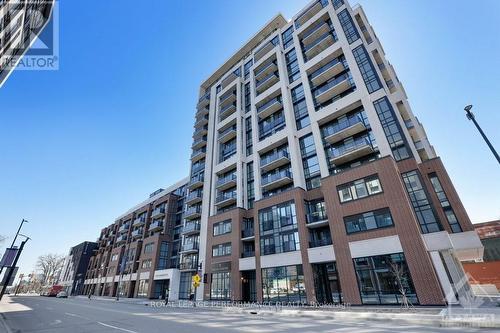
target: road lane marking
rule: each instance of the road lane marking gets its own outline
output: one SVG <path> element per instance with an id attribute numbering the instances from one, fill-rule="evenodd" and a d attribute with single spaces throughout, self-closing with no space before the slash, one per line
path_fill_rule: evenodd
<path id="1" fill-rule="evenodd" d="M 122 328 L 106 324 L 105 324 L 101 322 L 96 322 L 99 324 L 106 327 L 112 328 L 114 329 L 123 331 L 131 333 L 138 333 L 138 332 L 130 330 L 129 330 Z"/>
<path id="2" fill-rule="evenodd" d="M 64 314 L 69 316 L 81 318 L 86 320 L 90 320 L 92 319 L 88 318 L 75 314 L 71 313 L 66 313 Z"/>

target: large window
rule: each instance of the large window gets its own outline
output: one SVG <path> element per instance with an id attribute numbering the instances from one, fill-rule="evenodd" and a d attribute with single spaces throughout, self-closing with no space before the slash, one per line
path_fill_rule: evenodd
<path id="1" fill-rule="evenodd" d="M 369 94 L 382 88 L 382 86 L 379 79 L 372 62 L 364 46 L 361 45 L 353 49 L 353 54 L 361 73 Z"/>
<path id="2" fill-rule="evenodd" d="M 250 71 L 251 66 L 252 68 L 253 63 L 253 59 L 250 59 L 246 64 L 245 62 L 244 69 L 244 78 L 245 80 L 249 77 Z"/>
<path id="3" fill-rule="evenodd" d="M 300 78 L 300 72 L 297 58 L 296 51 L 297 50 L 293 49 L 290 51 L 285 55 L 287 68 L 288 71 L 289 83 L 291 83 Z"/>
<path id="4" fill-rule="evenodd" d="M 252 119 L 253 118 L 249 117 L 245 119 L 245 134 L 246 152 L 246 156 L 248 156 L 252 155 L 253 151 L 253 147 L 252 128 Z"/>
<path id="5" fill-rule="evenodd" d="M 290 26 L 286 31 L 282 33 L 283 47 L 285 49 L 286 49 L 291 45 L 293 44 L 293 33 L 294 31 L 293 26 Z"/>
<path id="6" fill-rule="evenodd" d="M 441 231 L 442 227 L 439 221 L 429 200 L 426 192 L 422 185 L 418 172 L 416 170 L 404 173 L 403 172 L 402 176 L 407 192 L 421 228 L 422 233 L 428 233 Z"/>
<path id="7" fill-rule="evenodd" d="M 410 152 L 407 147 L 406 140 L 402 133 L 401 127 L 399 123 L 396 119 L 393 109 L 387 97 L 383 97 L 373 103 L 386 137 L 391 148 L 394 158 L 397 161 L 410 157 Z"/>
<path id="8" fill-rule="evenodd" d="M 227 220 L 225 221 L 219 222 L 214 224 L 213 227 L 213 236 L 216 236 L 229 233 L 231 232 L 231 220 Z"/>
<path id="9" fill-rule="evenodd" d="M 262 269 L 262 277 L 263 299 L 266 302 L 282 302 L 305 303 L 307 300 L 302 265 L 293 265 L 291 266 L 286 266 L 267 268 Z"/>
<path id="10" fill-rule="evenodd" d="M 344 217 L 344 221 L 347 233 L 349 234 L 364 231 L 376 229 L 393 226 L 393 221 L 390 212 L 389 208 L 381 209 L 360 214 Z"/>
<path id="11" fill-rule="evenodd" d="M 212 255 L 213 257 L 217 257 L 231 255 L 231 243 L 226 243 L 222 244 L 214 245 L 212 248 Z"/>
<path id="12" fill-rule="evenodd" d="M 230 299 L 231 293 L 231 276 L 230 272 L 227 271 L 223 272 L 216 272 L 211 274 L 211 291 L 210 295 L 211 299 L 221 299 L 225 300 Z"/>
<path id="13" fill-rule="evenodd" d="M 244 87 L 244 107 L 245 113 L 250 111 L 251 109 L 251 94 L 250 83 L 246 83 Z"/>
<path id="14" fill-rule="evenodd" d="M 292 202 L 287 202 L 279 205 L 263 209 L 259 211 L 260 241 L 261 254 L 265 255 L 300 250 L 299 238 L 298 234 L 295 204 Z"/>
<path id="15" fill-rule="evenodd" d="M 149 243 L 144 246 L 144 252 L 145 254 L 152 253 L 154 248 L 154 243 Z"/>
<path id="16" fill-rule="evenodd" d="M 418 300 L 409 270 L 403 253 L 390 254 L 368 257 L 357 258 L 353 259 L 355 269 L 362 301 L 363 304 L 399 304 L 403 303 L 403 296 L 400 290 L 404 290 L 405 295 L 411 304 L 418 304 Z"/>
<path id="17" fill-rule="evenodd" d="M 140 280 L 138 290 L 137 297 L 142 298 L 146 298 L 148 295 L 149 284 L 149 280 Z M 122 296 L 124 296 L 123 294 Z"/>
<path id="18" fill-rule="evenodd" d="M 360 38 L 359 34 L 349 13 L 347 9 L 343 9 L 338 15 L 339 20 L 346 36 L 348 42 L 351 44 L 355 41 Z"/>
<path id="19" fill-rule="evenodd" d="M 319 187 L 321 184 L 321 178 L 319 164 L 314 142 L 313 134 L 309 134 L 299 139 L 299 142 L 301 151 L 302 161 L 306 183 L 307 190 Z"/>
<path id="20" fill-rule="evenodd" d="M 162 270 L 160 269 L 165 269 L 169 268 L 168 265 L 169 256 L 168 255 L 168 242 L 164 241 L 161 242 L 160 250 L 160 254 L 158 259 L 157 268 L 157 269 Z"/>
<path id="21" fill-rule="evenodd" d="M 190 272 L 181 272 L 180 276 L 179 293 L 179 299 L 189 299 L 190 296 L 192 291 L 192 273 Z"/>
<path id="22" fill-rule="evenodd" d="M 298 130 L 303 128 L 309 125 L 310 123 L 304 92 L 302 83 L 296 87 L 291 90 L 292 102 L 296 121 L 296 125 Z"/>
<path id="23" fill-rule="evenodd" d="M 255 196 L 254 183 L 254 179 L 253 162 L 251 162 L 246 165 L 247 175 L 247 208 L 249 209 L 253 208 L 254 204 Z"/>
<path id="24" fill-rule="evenodd" d="M 434 190 L 439 200 L 441 206 L 443 210 L 453 233 L 462 232 L 462 230 L 457 218 L 452 208 L 439 180 L 436 173 L 433 173 L 428 176 L 431 182 Z"/>
<path id="25" fill-rule="evenodd" d="M 341 185 L 337 188 L 340 200 L 342 203 L 354 200 L 359 199 L 372 195 L 377 194 L 382 192 L 382 188 L 379 180 L 377 176 L 375 175 L 349 183 Z"/>

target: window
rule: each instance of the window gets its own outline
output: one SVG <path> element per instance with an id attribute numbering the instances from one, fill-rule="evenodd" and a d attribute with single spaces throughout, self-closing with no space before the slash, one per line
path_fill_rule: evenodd
<path id="1" fill-rule="evenodd" d="M 252 128 L 252 119 L 253 118 L 249 117 L 245 119 L 245 131 L 246 141 L 245 139 L 246 145 L 246 155 L 249 156 L 253 153 L 253 147 Z"/>
<path id="2" fill-rule="evenodd" d="M 263 209 L 259 211 L 259 221 L 261 240 L 260 238 L 261 253 L 265 255 L 269 254 L 286 252 L 299 250 L 300 246 L 298 234 L 295 205 L 293 202 L 287 202 L 282 204 Z"/>
<path id="3" fill-rule="evenodd" d="M 142 263 L 141 268 L 144 269 L 148 269 L 152 267 L 152 260 L 150 259 L 149 259 L 142 261 Z"/>
<path id="4" fill-rule="evenodd" d="M 377 176 L 375 175 L 363 179 L 357 180 L 353 182 L 339 186 L 337 188 L 339 196 L 341 203 L 363 198 L 369 196 L 377 194 L 382 192 L 381 184 Z"/>
<path id="5" fill-rule="evenodd" d="M 429 174 L 429 178 L 443 210 L 453 233 L 462 232 L 462 229 L 445 193 L 439 180 L 436 173 L 431 173 L 433 174 Z"/>
<path id="6" fill-rule="evenodd" d="M 428 233 L 441 231 L 442 227 L 429 200 L 426 192 L 422 185 L 419 175 L 415 169 L 414 171 L 403 173 L 402 176 L 407 192 L 421 228 L 422 233 Z"/>
<path id="7" fill-rule="evenodd" d="M 344 217 L 344 221 L 346 229 L 347 234 L 376 229 L 393 226 L 393 223 L 389 208 L 381 209 L 351 216 Z"/>
<path id="8" fill-rule="evenodd" d="M 212 248 L 212 257 L 217 257 L 231 255 L 231 243 L 226 243 L 222 244 L 214 245 Z"/>
<path id="9" fill-rule="evenodd" d="M 304 92 L 302 83 L 296 87 L 291 90 L 292 101 L 296 122 L 297 129 L 299 130 L 311 124 L 310 123 Z"/>
<path id="10" fill-rule="evenodd" d="M 413 305 L 418 304 L 418 300 L 409 270 L 403 253 L 390 254 L 368 257 L 354 258 L 353 260 L 359 287 L 361 298 L 363 304 L 402 304 L 402 296 L 399 290 L 403 288 L 408 299 Z"/>
<path id="11" fill-rule="evenodd" d="M 244 107 L 245 113 L 250 111 L 251 109 L 251 92 L 250 83 L 246 83 L 244 87 L 244 103 L 245 103 Z"/>
<path id="12" fill-rule="evenodd" d="M 294 30 L 292 25 L 290 28 L 289 28 L 283 33 L 282 34 L 283 45 L 284 49 L 286 49 L 291 45 L 293 44 L 293 32 Z"/>
<path id="13" fill-rule="evenodd" d="M 264 119 L 259 122 L 259 140 L 261 141 L 266 138 L 272 135 L 285 128 L 285 120 L 283 110 L 275 113 Z"/>
<path id="14" fill-rule="evenodd" d="M 192 291 L 192 273 L 190 272 L 182 272 L 180 273 L 179 294 L 179 299 L 189 299 L 190 296 Z"/>
<path id="15" fill-rule="evenodd" d="M 251 66 L 252 68 L 253 63 L 253 59 L 249 59 L 251 60 L 246 63 L 245 62 L 244 69 L 244 78 L 245 80 L 249 77 L 250 71 Z"/>
<path id="16" fill-rule="evenodd" d="M 376 91 L 382 88 L 381 84 L 372 62 L 364 46 L 361 45 L 353 49 L 353 54 L 355 58 L 357 64 L 359 68 L 366 86 L 369 93 Z"/>
<path id="17" fill-rule="evenodd" d="M 360 37 L 352 19 L 347 9 L 343 9 L 338 15 L 339 20 L 342 27 L 346 36 L 348 42 L 351 44 L 355 41 L 360 38 Z"/>
<path id="18" fill-rule="evenodd" d="M 291 50 L 285 56 L 288 73 L 289 83 L 291 83 L 300 78 L 300 71 L 295 48 Z"/>
<path id="19" fill-rule="evenodd" d="M 326 220 L 328 219 L 324 199 L 319 199 L 311 201 L 307 201 L 305 202 L 306 208 L 306 221 L 308 224 Z"/>
<path id="20" fill-rule="evenodd" d="M 246 167 L 247 173 L 247 209 L 249 209 L 253 208 L 254 204 L 255 197 L 254 184 L 254 179 L 253 162 L 249 162 L 251 163 L 247 163 Z"/>
<path id="21" fill-rule="evenodd" d="M 219 222 L 214 224 L 213 227 L 213 236 L 216 236 L 229 233 L 231 232 L 231 220 L 227 220 L 225 221 Z"/>
<path id="22" fill-rule="evenodd" d="M 216 272 L 211 274 L 211 288 L 210 295 L 211 299 L 230 299 L 231 295 L 231 275 L 229 271 L 223 272 Z"/>
<path id="23" fill-rule="evenodd" d="M 111 261 L 117 261 L 119 256 L 118 254 L 113 254 L 111 258 Z"/>
<path id="24" fill-rule="evenodd" d="M 300 138 L 299 142 L 301 151 L 302 161 L 306 183 L 306 187 L 308 190 L 311 189 L 316 188 L 321 186 L 321 178 L 319 164 L 314 142 L 314 139 L 312 133 Z"/>
<path id="25" fill-rule="evenodd" d="M 222 162 L 228 159 L 234 155 L 236 154 L 236 148 L 237 150 L 236 143 L 236 138 L 231 140 L 226 143 L 221 143 L 220 146 L 220 157 L 219 161 Z"/>
<path id="26" fill-rule="evenodd" d="M 410 157 L 410 153 L 407 147 L 406 140 L 402 133 L 400 125 L 395 116 L 394 111 L 387 97 L 383 97 L 373 103 L 380 121 L 386 137 L 391 148 L 394 158 L 397 161 L 408 158 Z"/>
<path id="27" fill-rule="evenodd" d="M 270 302 L 274 303 L 279 302 L 286 302 L 305 303 L 307 302 L 304 278 L 302 267 L 302 265 L 294 265 L 290 266 L 282 266 L 262 269 L 262 285 L 264 302 Z"/>
<path id="28" fill-rule="evenodd" d="M 139 286 L 138 290 L 137 297 L 141 298 L 145 298 L 148 296 L 149 282 L 148 280 L 140 280 L 139 282 Z M 124 296 L 123 294 L 122 296 Z"/>
<path id="29" fill-rule="evenodd" d="M 335 0 L 331 1 L 333 2 L 334 9 L 337 9 L 341 7 L 344 3 L 344 1 L 342 0 Z"/>
<path id="30" fill-rule="evenodd" d="M 168 242 L 162 240 L 160 248 L 160 253 L 158 259 L 157 268 L 158 270 L 170 268 L 168 266 L 168 258 L 169 260 L 168 253 Z"/>
<path id="31" fill-rule="evenodd" d="M 144 252 L 145 254 L 152 253 L 154 248 L 154 243 L 149 243 L 144 246 Z"/>

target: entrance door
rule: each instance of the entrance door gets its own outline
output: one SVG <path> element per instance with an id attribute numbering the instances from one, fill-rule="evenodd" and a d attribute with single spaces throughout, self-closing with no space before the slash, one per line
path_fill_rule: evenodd
<path id="1" fill-rule="evenodd" d="M 342 296 L 341 289 L 335 262 L 327 262 L 329 263 L 312 264 L 313 269 L 315 290 L 316 294 L 316 298 L 318 302 L 323 304 L 330 303 L 336 303 L 334 304 L 342 303 Z"/>
<path id="2" fill-rule="evenodd" d="M 256 274 L 255 270 L 252 270 L 248 271 L 242 271 L 242 301 L 249 302 L 255 302 L 256 300 Z"/>

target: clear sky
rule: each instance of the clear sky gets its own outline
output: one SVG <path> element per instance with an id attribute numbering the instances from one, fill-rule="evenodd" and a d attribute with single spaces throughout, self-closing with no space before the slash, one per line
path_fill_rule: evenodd
<path id="1" fill-rule="evenodd" d="M 164 187 L 188 175 L 192 129 L 199 84 L 279 11 L 289 19 L 307 4 L 307 0 L 222 0 L 216 1 L 116 0 L 90 1 L 63 1 L 60 5 L 60 70 L 50 72 L 16 71 L 0 91 L 0 233 L 12 237 L 21 218 L 29 219 L 23 232 L 32 238 L 20 262 L 22 272 L 30 272 L 38 255 L 51 252 L 66 254 L 70 247 L 84 240 L 95 240 L 101 228 L 113 222 L 116 217 L 160 187 Z M 424 125 L 430 140 L 446 167 L 474 223 L 500 218 L 500 168 L 473 126 L 464 116 L 463 106 L 472 103 L 478 120 L 494 145 L 500 150 L 500 27 L 500 0 L 484 0 L 476 2 L 461 0 L 439 1 L 363 0 L 364 9 L 401 81 L 404 85 L 414 112 Z"/>

